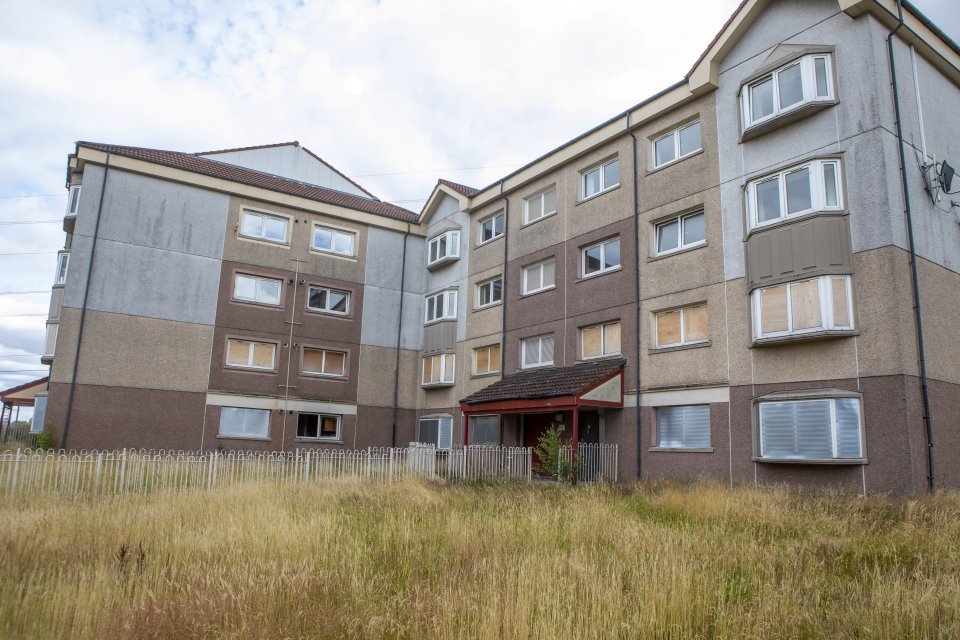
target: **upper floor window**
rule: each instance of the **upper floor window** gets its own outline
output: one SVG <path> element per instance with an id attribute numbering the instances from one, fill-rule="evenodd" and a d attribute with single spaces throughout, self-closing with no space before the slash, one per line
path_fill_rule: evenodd
<path id="1" fill-rule="evenodd" d="M 591 169 L 581 174 L 582 182 L 582 198 L 585 199 L 612 188 L 619 185 L 619 159 L 615 158 Z"/>
<path id="2" fill-rule="evenodd" d="M 817 54 L 805 56 L 779 68 L 748 84 L 741 92 L 741 106 L 745 129 L 806 104 L 821 101 L 829 101 L 833 99 L 833 86 L 830 54 Z"/>
<path id="3" fill-rule="evenodd" d="M 325 226 L 314 226 L 312 247 L 316 250 L 346 256 L 354 256 L 356 248 L 356 234 L 352 232 Z"/>
<path id="4" fill-rule="evenodd" d="M 333 440 L 335 441 L 340 439 L 340 430 L 341 416 L 337 415 L 329 415 L 305 413 L 299 413 L 298 417 L 297 434 L 297 438 L 305 439 L 328 440 Z"/>
<path id="5" fill-rule="evenodd" d="M 757 402 L 759 447 L 759 457 L 768 459 L 782 460 L 830 461 L 848 459 L 857 460 L 863 458 L 860 399 L 853 396 L 803 400 Z"/>
<path id="6" fill-rule="evenodd" d="M 664 166 L 701 150 L 701 125 L 699 120 L 674 130 L 658 138 L 653 141 L 653 164 L 655 168 Z"/>
<path id="7" fill-rule="evenodd" d="M 235 274 L 234 299 L 243 301 L 274 305 L 279 305 L 282 280 L 244 274 Z"/>
<path id="8" fill-rule="evenodd" d="M 621 326 L 620 321 L 596 325 L 581 329 L 581 353 L 583 359 L 587 359 L 619 354 L 621 350 Z"/>
<path id="9" fill-rule="evenodd" d="M 324 287 L 310 286 L 308 290 L 308 301 L 307 305 L 308 309 L 325 313 L 341 315 L 346 315 L 349 311 L 350 292 L 342 291 Z"/>
<path id="10" fill-rule="evenodd" d="M 279 243 L 286 243 L 287 237 L 289 220 L 286 218 L 248 210 L 244 210 L 241 214 L 241 223 L 240 234 L 247 237 Z"/>
<path id="11" fill-rule="evenodd" d="M 269 370 L 274 368 L 276 344 L 244 340 L 228 339 L 227 366 Z"/>
<path id="12" fill-rule="evenodd" d="M 522 368 L 529 368 L 554 365 L 554 336 L 550 334 L 523 339 L 521 343 L 522 364 Z"/>
<path id="13" fill-rule="evenodd" d="M 703 210 L 693 213 L 680 216 L 656 224 L 656 255 L 661 255 L 705 244 L 705 216 Z"/>
<path id="14" fill-rule="evenodd" d="M 685 406 L 656 407 L 657 439 L 657 446 L 661 448 L 680 449 L 703 449 L 711 447 L 710 420 L 710 405 L 691 405 Z"/>
<path id="15" fill-rule="evenodd" d="M 65 284 L 70 254 L 69 252 L 61 252 L 58 256 L 57 266 L 55 276 L 55 285 L 61 285 Z"/>
<path id="16" fill-rule="evenodd" d="M 80 192 L 81 194 L 81 185 L 75 185 L 70 187 L 68 197 L 67 215 L 76 215 L 78 211 Z"/>
<path id="17" fill-rule="evenodd" d="M 822 276 L 817 278 L 758 289 L 752 292 L 754 335 L 756 339 L 831 330 L 853 330 L 851 276 Z"/>
<path id="18" fill-rule="evenodd" d="M 455 354 L 446 353 L 429 356 L 425 356 L 422 360 L 422 386 L 447 385 L 455 384 Z"/>
<path id="19" fill-rule="evenodd" d="M 550 259 L 543 262 L 528 266 L 523 269 L 523 294 L 530 294 L 555 287 L 555 259 Z"/>
<path id="20" fill-rule="evenodd" d="M 746 195 L 749 227 L 754 228 L 815 211 L 843 210 L 843 196 L 841 188 L 840 161 L 835 160 L 814 160 L 747 183 Z"/>
<path id="21" fill-rule="evenodd" d="M 498 372 L 500 369 L 501 349 L 499 344 L 495 344 L 474 349 L 475 363 L 475 374 L 479 375 Z"/>
<path id="22" fill-rule="evenodd" d="M 457 293 L 454 289 L 427 296 L 425 302 L 425 322 L 429 323 L 434 321 L 450 319 L 456 319 L 457 305 Z"/>
<path id="23" fill-rule="evenodd" d="M 481 308 L 495 304 L 502 301 L 502 297 L 503 279 L 501 275 L 477 284 L 477 307 Z"/>
<path id="24" fill-rule="evenodd" d="M 656 336 L 658 348 L 700 343 L 706 342 L 708 338 L 708 323 L 707 308 L 706 304 L 702 304 L 656 313 Z"/>
<path id="25" fill-rule="evenodd" d="M 432 265 L 445 260 L 459 257 L 460 241 L 460 231 L 448 231 L 431 239 L 428 243 L 428 265 Z"/>
<path id="26" fill-rule="evenodd" d="M 505 229 L 505 215 L 502 211 L 480 221 L 479 245 L 491 241 L 504 235 Z"/>
<path id="27" fill-rule="evenodd" d="M 57 340 L 59 324 L 57 323 L 48 323 L 46 326 L 46 330 L 44 343 L 43 356 L 51 356 L 55 355 L 55 349 Z"/>
<path id="28" fill-rule="evenodd" d="M 304 348 L 303 355 L 302 372 L 308 374 L 325 376 L 342 377 L 346 375 L 345 369 L 346 363 L 346 353 L 338 351 L 322 349 Z"/>
<path id="29" fill-rule="evenodd" d="M 524 223 L 527 224 L 535 221 L 552 214 L 556 213 L 556 186 L 554 185 L 547 189 L 534 195 L 529 197 L 524 200 Z"/>
<path id="30" fill-rule="evenodd" d="M 619 269 L 621 265 L 620 246 L 620 238 L 613 238 L 587 247 L 582 250 L 582 273 L 584 277 L 591 276 Z"/>

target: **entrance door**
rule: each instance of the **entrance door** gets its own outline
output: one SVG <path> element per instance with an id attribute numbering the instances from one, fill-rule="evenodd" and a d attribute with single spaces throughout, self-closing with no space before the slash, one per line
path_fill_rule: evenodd
<path id="1" fill-rule="evenodd" d="M 579 417 L 579 443 L 600 444 L 600 420 L 599 411 L 593 411 L 581 411 Z"/>
<path id="2" fill-rule="evenodd" d="M 541 467 L 542 463 L 536 451 L 539 439 L 552 424 L 556 424 L 555 413 L 547 414 L 523 414 L 523 446 L 533 448 L 532 462 L 535 471 Z"/>

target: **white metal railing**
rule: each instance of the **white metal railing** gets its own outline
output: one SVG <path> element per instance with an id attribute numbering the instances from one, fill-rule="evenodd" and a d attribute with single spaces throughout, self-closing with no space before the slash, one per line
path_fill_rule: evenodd
<path id="1" fill-rule="evenodd" d="M 365 450 L 299 450 L 290 452 L 201 452 L 127 449 L 115 451 L 47 451 L 24 449 L 0 453 L 0 496 L 59 494 L 102 494 L 143 493 L 161 490 L 183 491 L 200 489 L 211 490 L 243 482 L 292 483 L 347 478 L 378 482 L 394 482 L 408 476 L 447 480 L 510 479 L 531 480 L 532 449 L 519 447 L 467 447 L 442 452 L 431 445 L 412 443 L 408 448 L 369 448 Z"/>
<path id="2" fill-rule="evenodd" d="M 578 447 L 578 455 L 580 466 L 577 478 L 579 482 L 603 481 L 618 482 L 618 445 L 610 444 L 580 443 Z M 572 447 L 568 444 L 560 447 L 560 460 L 566 460 L 569 464 L 573 465 Z"/>

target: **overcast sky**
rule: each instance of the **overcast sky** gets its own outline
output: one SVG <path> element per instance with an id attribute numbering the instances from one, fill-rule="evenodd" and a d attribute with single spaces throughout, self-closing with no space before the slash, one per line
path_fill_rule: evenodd
<path id="1" fill-rule="evenodd" d="M 330 0 L 310 2 L 157 0 L 0 2 L 0 264 L 0 390 L 46 374 L 39 362 L 56 254 L 65 239 L 59 223 L 65 211 L 65 159 L 79 139 L 190 152 L 297 140 L 379 196 L 418 212 L 438 176 L 480 187 L 681 79 L 733 10 L 739 0 L 679 0 L 672 2 L 559 3 L 554 1 Z M 960 37 L 960 11 L 955 0 L 915 0 L 915 4 L 957 41 Z"/>

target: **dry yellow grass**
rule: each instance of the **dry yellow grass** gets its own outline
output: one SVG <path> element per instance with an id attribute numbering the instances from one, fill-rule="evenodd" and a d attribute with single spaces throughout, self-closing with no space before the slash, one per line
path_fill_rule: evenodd
<path id="1" fill-rule="evenodd" d="M 434 486 L 412 482 L 389 486 L 339 482 L 314 486 L 239 486 L 222 492 L 104 498 L 22 500 L 0 504 L 0 636 L 7 638 L 325 638 L 329 637 L 478 638 L 633 638 L 960 637 L 960 494 L 896 501 L 702 484 L 577 488 L 547 485 Z"/>

